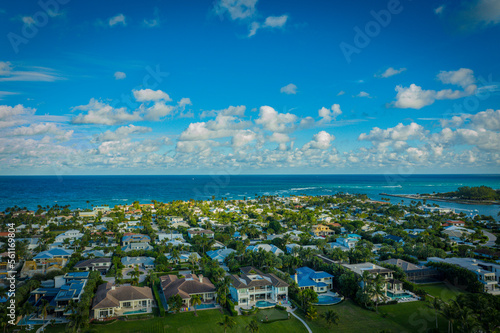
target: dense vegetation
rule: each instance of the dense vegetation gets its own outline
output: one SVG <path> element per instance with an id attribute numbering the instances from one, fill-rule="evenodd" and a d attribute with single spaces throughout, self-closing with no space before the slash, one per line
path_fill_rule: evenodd
<path id="1" fill-rule="evenodd" d="M 485 201 L 491 201 L 500 200 L 500 190 L 495 190 L 489 187 L 485 186 L 473 187 L 465 186 L 463 187 L 459 187 L 457 191 L 436 194 L 436 196 L 450 198 L 456 198 L 468 200 Z"/>

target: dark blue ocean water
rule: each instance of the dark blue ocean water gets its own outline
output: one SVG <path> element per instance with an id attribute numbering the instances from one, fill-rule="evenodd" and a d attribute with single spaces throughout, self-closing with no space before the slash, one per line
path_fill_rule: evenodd
<path id="1" fill-rule="evenodd" d="M 367 194 L 371 199 L 381 199 L 380 193 L 401 194 L 443 192 L 455 190 L 461 186 L 475 186 L 484 185 L 500 189 L 500 175 L 226 175 L 202 176 L 66 176 L 62 177 L 50 176 L 0 176 L 0 210 L 16 205 L 36 210 L 37 205 L 69 204 L 73 208 L 87 208 L 87 200 L 94 205 L 106 204 L 112 206 L 119 204 L 131 203 L 136 200 L 142 203 L 150 203 L 152 199 L 164 202 L 176 200 L 219 198 L 223 197 L 235 199 L 252 198 L 256 195 L 274 195 L 287 196 L 295 194 L 322 195 L 340 192 Z M 467 205 L 439 202 L 440 207 L 448 207 L 468 211 L 477 209 L 480 213 L 497 216 L 500 206 Z M 392 198 L 392 202 L 400 202 L 401 198 Z"/>

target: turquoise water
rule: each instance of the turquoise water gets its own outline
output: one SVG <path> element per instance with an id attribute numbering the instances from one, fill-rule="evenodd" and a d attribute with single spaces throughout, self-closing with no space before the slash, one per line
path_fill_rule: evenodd
<path id="1" fill-rule="evenodd" d="M 387 296 L 391 298 L 392 299 L 396 299 L 408 297 L 413 297 L 413 296 L 407 293 L 404 293 L 395 295 L 390 292 L 387 292 Z"/>
<path id="2" fill-rule="evenodd" d="M 216 305 L 212 303 L 213 304 L 201 304 L 196 306 L 196 309 L 202 309 L 215 308 L 216 306 Z"/>
<path id="3" fill-rule="evenodd" d="M 256 304 L 257 307 L 268 307 L 275 306 L 275 303 L 273 303 L 265 301 L 257 301 Z"/>
<path id="4" fill-rule="evenodd" d="M 38 205 L 69 205 L 73 209 L 106 204 L 112 206 L 130 203 L 137 200 L 141 203 L 150 203 L 152 199 L 164 202 L 193 199 L 202 200 L 225 197 L 232 199 L 252 198 L 256 195 L 274 195 L 285 196 L 302 194 L 311 195 L 331 195 L 338 192 L 351 193 L 363 193 L 376 200 L 382 197 L 379 193 L 398 194 L 409 194 L 453 191 L 462 186 L 477 186 L 484 185 L 494 188 L 500 189 L 500 175 L 396 175 L 388 174 L 386 175 L 272 175 L 170 176 L 0 176 L 0 210 L 16 205 L 36 210 Z M 481 214 L 497 216 L 500 206 L 469 205 L 441 202 L 435 202 L 442 207 L 466 211 L 477 209 Z M 395 203 L 401 202 L 401 198 L 392 197 L 391 201 Z M 406 203 L 411 201 L 402 199 Z"/>
<path id="5" fill-rule="evenodd" d="M 322 295 L 323 296 L 318 296 L 318 302 L 315 304 L 324 305 L 336 304 L 342 301 L 342 299 L 337 297 Z"/>
<path id="6" fill-rule="evenodd" d="M 135 311 L 123 312 L 123 315 L 141 314 L 148 312 L 145 310 L 139 310 Z"/>

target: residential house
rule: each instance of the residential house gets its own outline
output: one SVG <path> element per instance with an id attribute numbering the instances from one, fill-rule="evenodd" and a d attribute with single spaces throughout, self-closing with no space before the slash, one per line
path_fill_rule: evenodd
<path id="1" fill-rule="evenodd" d="M 259 301 L 278 303 L 288 301 L 288 289 L 289 285 L 272 273 L 266 274 L 253 267 L 242 267 L 240 275 L 230 275 L 231 280 L 230 293 L 233 300 L 237 301 L 240 306 L 246 305 L 248 307 L 255 305 Z"/>
<path id="2" fill-rule="evenodd" d="M 388 234 L 389 235 L 384 236 L 384 240 L 385 239 L 391 240 L 402 245 L 404 245 L 404 239 L 402 237 L 398 236 L 396 236 Z"/>
<path id="3" fill-rule="evenodd" d="M 298 285 L 301 290 L 307 289 L 311 289 L 318 293 L 324 293 L 333 288 L 333 275 L 330 274 L 323 271 L 316 271 L 308 267 L 301 267 L 296 269 L 296 273 L 294 275 L 294 280 Z"/>
<path id="4" fill-rule="evenodd" d="M 192 239 L 194 236 L 198 235 L 204 237 L 210 238 L 214 238 L 214 234 L 216 234 L 211 230 L 207 230 L 200 228 L 192 228 L 188 229 L 188 237 Z"/>
<path id="5" fill-rule="evenodd" d="M 405 273 L 407 277 L 408 281 L 415 282 L 422 282 L 437 281 L 442 280 L 442 273 L 438 270 L 428 267 L 423 266 L 419 266 L 401 259 L 389 259 L 380 262 L 383 263 L 394 265 L 401 268 Z"/>
<path id="6" fill-rule="evenodd" d="M 122 238 L 122 245 L 124 246 L 128 245 L 132 243 L 148 243 L 152 240 L 151 239 L 149 236 L 141 234 L 130 233 L 126 233 Z"/>
<path id="7" fill-rule="evenodd" d="M 60 242 L 64 243 L 64 242 L 67 238 L 70 242 L 71 244 L 74 240 L 79 239 L 80 239 L 83 237 L 83 233 L 77 230 L 68 230 L 56 236 L 54 242 Z"/>
<path id="8" fill-rule="evenodd" d="M 92 258 L 94 259 L 89 259 L 78 262 L 74 267 L 74 269 L 82 271 L 98 271 L 102 274 L 106 274 L 110 268 L 112 263 L 110 258 Z"/>
<path id="9" fill-rule="evenodd" d="M 140 251 L 149 251 L 153 250 L 153 246 L 147 243 L 141 242 L 137 243 L 130 243 L 125 246 L 122 247 L 122 251 L 126 252 L 135 251 L 133 250 Z"/>
<path id="10" fill-rule="evenodd" d="M 255 245 L 251 245 L 246 248 L 246 251 L 252 251 L 257 252 L 261 249 L 267 252 L 270 252 L 276 255 L 277 256 L 284 253 L 283 251 L 274 245 L 270 244 L 257 244 Z"/>
<path id="11" fill-rule="evenodd" d="M 39 287 L 31 292 L 28 301 L 37 308 L 41 307 L 44 301 L 43 300 L 47 301 L 50 306 L 48 314 L 57 318 L 68 316 L 67 307 L 71 301 L 76 302 L 80 300 L 89 276 L 89 272 L 74 272 L 65 274 L 63 277 L 56 277 L 54 280 L 54 287 Z"/>
<path id="12" fill-rule="evenodd" d="M 154 265 L 155 259 L 156 258 L 150 257 L 146 257 L 143 256 L 139 257 L 123 257 L 121 260 L 122 264 L 126 267 L 130 267 L 149 268 L 154 268 L 155 264 Z"/>
<path id="13" fill-rule="evenodd" d="M 201 258 L 201 257 L 197 252 L 181 251 L 179 253 L 179 258 L 175 258 L 175 260 L 181 263 L 188 262 L 191 255 L 193 254 L 196 258 L 196 262 L 198 262 Z M 171 253 L 166 253 L 165 256 L 169 261 L 173 261 L 174 259 Z"/>
<path id="14" fill-rule="evenodd" d="M 92 317 L 95 319 L 101 320 L 106 318 L 151 313 L 154 306 L 154 300 L 151 288 L 147 287 L 141 287 L 122 285 L 124 286 L 116 286 L 110 282 L 99 285 L 93 300 L 92 307 Z"/>
<path id="15" fill-rule="evenodd" d="M 207 251 L 206 254 L 209 257 L 213 260 L 215 260 L 219 262 L 219 264 L 223 264 L 225 260 L 225 258 L 231 254 L 231 253 L 235 253 L 237 252 L 233 249 L 217 249 L 219 250 L 215 250 Z"/>
<path id="16" fill-rule="evenodd" d="M 203 303 L 215 303 L 216 297 L 216 291 L 215 287 L 210 280 L 202 275 L 188 274 L 184 277 L 179 279 L 176 275 L 167 275 L 159 277 L 163 296 L 166 301 L 173 296 L 178 295 L 182 298 L 184 307 L 190 307 L 190 300 L 193 295 L 199 295 Z"/>
<path id="17" fill-rule="evenodd" d="M 331 236 L 335 234 L 334 230 L 330 229 L 330 227 L 326 225 L 320 224 L 316 225 L 313 225 L 312 228 L 312 234 L 318 237 L 324 237 Z"/>
<path id="18" fill-rule="evenodd" d="M 447 258 L 429 257 L 427 261 L 436 262 L 441 262 L 459 266 L 468 270 L 476 274 L 478 280 L 483 284 L 484 292 L 489 293 L 495 295 L 500 295 L 500 290 L 499 286 L 500 280 L 500 264 L 497 264 L 474 259 L 472 258 Z"/>
<path id="19" fill-rule="evenodd" d="M 396 295 L 404 293 L 403 284 L 400 280 L 394 279 L 393 275 L 394 271 L 374 264 L 369 262 L 353 264 L 343 264 L 344 267 L 352 271 L 356 274 L 362 277 L 364 272 L 367 271 L 372 278 L 376 275 L 380 275 L 384 278 L 385 282 L 383 288 L 385 295 L 390 298 L 396 297 Z M 364 282 L 361 280 L 360 284 L 363 289 L 365 288 Z"/>

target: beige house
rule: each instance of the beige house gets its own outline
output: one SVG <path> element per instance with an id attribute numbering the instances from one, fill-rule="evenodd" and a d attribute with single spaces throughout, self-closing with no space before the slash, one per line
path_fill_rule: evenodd
<path id="1" fill-rule="evenodd" d="M 183 301 L 184 306 L 190 307 L 190 298 L 194 295 L 200 295 L 202 302 L 206 304 L 211 303 L 215 303 L 216 295 L 216 291 L 215 287 L 208 278 L 202 276 L 204 275 L 187 274 L 184 278 L 179 278 L 175 275 L 171 275 L 161 276 L 160 279 L 161 286 L 166 302 L 171 296 L 180 295 Z"/>
<path id="2" fill-rule="evenodd" d="M 154 305 L 154 301 L 151 288 L 147 287 L 123 286 L 116 286 L 110 283 L 104 283 L 99 286 L 95 295 L 92 306 L 93 318 L 101 320 L 106 318 L 140 314 L 151 313 Z"/>

